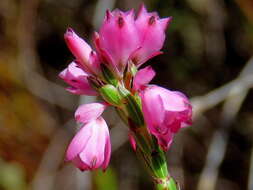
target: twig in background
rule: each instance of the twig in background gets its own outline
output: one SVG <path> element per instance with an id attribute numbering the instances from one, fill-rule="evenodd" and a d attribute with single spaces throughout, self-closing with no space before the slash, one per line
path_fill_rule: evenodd
<path id="1" fill-rule="evenodd" d="M 50 144 L 48 145 L 47 149 L 43 155 L 42 160 L 39 167 L 36 172 L 35 176 L 31 184 L 31 188 L 34 190 L 51 190 L 53 189 L 56 176 L 59 167 L 62 162 L 62 158 L 64 157 L 65 152 L 65 148 L 67 145 L 71 136 L 63 129 L 59 129 L 51 140 Z M 66 123 L 64 128 L 66 128 L 69 126 L 73 126 L 74 124 L 74 120 L 71 120 Z"/>
<path id="2" fill-rule="evenodd" d="M 251 84 L 242 81 L 240 83 L 231 88 L 225 101 L 222 110 L 222 118 L 219 124 L 222 127 L 216 131 L 213 136 L 211 140 L 210 146 L 207 154 L 206 163 L 204 168 L 201 174 L 198 186 L 198 190 L 214 190 L 217 183 L 218 174 L 219 172 L 219 168 L 224 158 L 228 142 L 229 133 L 228 129 L 231 124 L 234 120 L 239 111 L 244 100 L 249 90 L 253 84 L 253 80 Z M 251 58 L 241 72 L 237 80 L 252 75 L 253 71 L 253 58 Z M 241 86 L 236 86 L 239 85 Z"/>
<path id="3" fill-rule="evenodd" d="M 36 53 L 35 48 L 36 45 L 34 31 L 34 27 L 36 21 L 37 15 L 37 9 L 39 5 L 40 1 L 38 0 L 30 1 L 21 3 L 20 8 L 20 13 L 18 23 L 17 35 L 18 51 L 19 49 L 18 60 L 19 66 L 22 72 L 27 89 L 33 94 L 38 97 L 45 100 L 53 105 L 57 105 L 66 109 L 73 110 L 73 102 L 74 98 L 72 96 L 65 92 L 63 88 L 54 83 L 47 80 L 42 74 L 42 70 L 39 66 L 39 60 Z"/>

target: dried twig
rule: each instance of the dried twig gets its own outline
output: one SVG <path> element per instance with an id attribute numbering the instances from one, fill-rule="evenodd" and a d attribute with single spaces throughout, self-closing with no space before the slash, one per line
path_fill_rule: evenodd
<path id="1" fill-rule="evenodd" d="M 211 142 L 207 156 L 205 166 L 201 174 L 198 186 L 198 190 L 214 190 L 216 185 L 220 166 L 224 158 L 228 142 L 228 129 L 231 124 L 234 120 L 241 107 L 242 104 L 247 94 L 249 89 L 253 86 L 253 80 L 241 80 L 239 84 L 235 83 L 233 87 L 232 87 L 227 95 L 226 101 L 224 102 L 221 122 L 218 124 L 222 127 L 215 132 L 211 140 Z M 240 74 L 237 80 L 238 81 L 243 78 L 247 77 L 252 76 L 253 70 L 253 58 L 251 58 L 246 65 Z M 239 85 L 241 86 L 236 86 Z M 221 93 L 224 94 L 226 93 Z"/>

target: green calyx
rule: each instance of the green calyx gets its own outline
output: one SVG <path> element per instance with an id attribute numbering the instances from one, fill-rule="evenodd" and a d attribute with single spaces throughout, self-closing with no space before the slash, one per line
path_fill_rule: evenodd
<path id="1" fill-rule="evenodd" d="M 108 82 L 110 84 L 111 84 L 116 87 L 118 86 L 118 81 L 116 77 L 114 75 L 112 71 L 111 73 L 111 71 L 106 65 L 102 64 L 101 63 L 101 68 L 103 76 L 103 77 L 107 83 Z"/>
<path id="2" fill-rule="evenodd" d="M 108 84 L 103 86 L 99 89 L 99 91 L 104 100 L 110 104 L 115 106 L 118 107 L 122 104 L 122 99 L 117 89 L 112 85 Z"/>
<path id="3" fill-rule="evenodd" d="M 128 115 L 129 122 L 134 122 L 134 126 L 140 127 L 144 126 L 144 120 L 141 108 L 141 106 L 138 99 L 134 96 L 126 89 L 120 86 L 119 87 L 119 92 L 121 96 L 122 98 L 123 96 L 123 101 L 125 106 L 124 107 L 127 117 Z M 130 127 L 131 129 L 131 123 L 129 123 Z"/>

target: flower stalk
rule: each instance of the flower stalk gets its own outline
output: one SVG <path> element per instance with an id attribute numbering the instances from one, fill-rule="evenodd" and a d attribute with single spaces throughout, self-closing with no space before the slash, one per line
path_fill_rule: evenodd
<path id="1" fill-rule="evenodd" d="M 136 152 L 139 159 L 143 162 L 145 167 L 153 180 L 157 190 L 178 190 L 176 185 L 173 179 L 170 175 L 168 171 L 166 158 L 165 153 L 160 147 L 156 139 L 153 135 L 148 132 L 143 116 L 141 104 L 138 103 L 136 99 L 126 88 L 120 87 L 121 94 L 125 99 L 124 108 L 118 108 L 118 112 L 121 118 L 126 121 L 134 137 L 134 139 L 137 145 Z"/>

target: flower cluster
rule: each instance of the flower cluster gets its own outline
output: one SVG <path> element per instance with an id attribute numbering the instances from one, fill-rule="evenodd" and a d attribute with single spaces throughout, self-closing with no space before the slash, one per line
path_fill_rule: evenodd
<path id="1" fill-rule="evenodd" d="M 93 41 L 95 50 L 76 34 L 72 29 L 68 29 L 64 36 L 68 47 L 76 59 L 63 71 L 58 75 L 71 86 L 66 89 L 70 92 L 79 95 L 100 96 L 105 101 L 101 103 L 92 103 L 80 106 L 75 113 L 75 119 L 83 125 L 71 142 L 67 150 L 66 160 L 71 161 L 81 170 L 91 170 L 99 168 L 105 170 L 109 163 L 111 152 L 111 147 L 108 127 L 101 115 L 107 106 L 114 106 L 118 111 L 123 119 L 128 123 L 130 131 L 130 142 L 136 150 L 138 147 L 135 134 L 139 125 L 145 127 L 149 134 L 156 137 L 158 143 L 163 150 L 167 150 L 171 143 L 174 135 L 181 128 L 187 126 L 191 123 L 191 107 L 189 101 L 182 93 L 168 90 L 159 86 L 147 84 L 152 80 L 155 75 L 154 71 L 150 66 L 137 70 L 141 65 L 151 58 L 161 53 L 161 49 L 165 39 L 165 31 L 172 17 L 160 19 L 156 12 L 147 12 L 146 8 L 142 5 L 136 17 L 133 10 L 123 12 L 119 10 L 107 11 L 102 25 L 98 33 L 94 33 Z"/>

